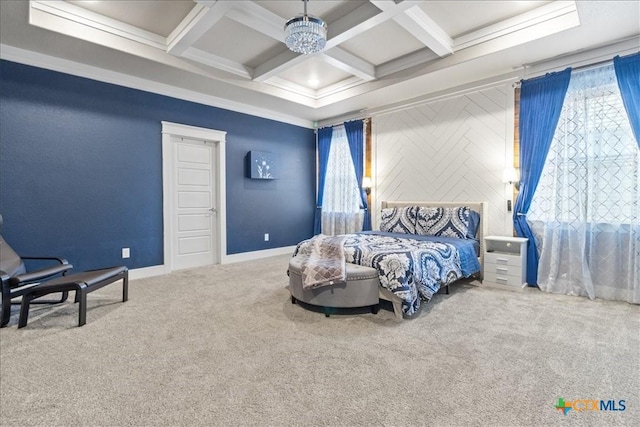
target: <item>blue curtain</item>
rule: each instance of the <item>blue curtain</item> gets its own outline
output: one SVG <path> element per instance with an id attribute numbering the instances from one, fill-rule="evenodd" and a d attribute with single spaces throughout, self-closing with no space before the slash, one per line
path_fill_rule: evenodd
<path id="1" fill-rule="evenodd" d="M 537 286 L 538 254 L 533 234 L 526 221 L 526 215 L 529 210 L 533 196 L 537 187 L 559 118 L 571 75 L 571 67 L 561 72 L 551 73 L 541 77 L 522 81 L 520 99 L 520 116 L 519 123 L 520 145 L 520 161 L 521 177 L 520 190 L 515 204 L 513 217 L 515 229 L 518 236 L 528 238 L 527 257 L 527 282 L 529 286 Z"/>
<path id="2" fill-rule="evenodd" d="M 319 163 L 318 182 L 318 186 L 317 203 L 314 218 L 314 235 L 320 234 L 322 227 L 322 208 L 324 191 L 325 179 L 326 175 L 333 130 L 333 127 L 326 127 L 318 130 L 318 159 Z"/>
<path id="3" fill-rule="evenodd" d="M 623 57 L 616 56 L 613 61 L 618 84 L 626 111 L 638 146 L 640 147 L 640 53 Z"/>
<path id="4" fill-rule="evenodd" d="M 371 217 L 366 194 L 362 187 L 364 167 L 364 124 L 363 120 L 357 120 L 344 123 L 351 155 L 355 169 L 358 186 L 360 190 L 361 200 L 361 206 L 363 207 L 364 211 L 363 231 L 371 231 Z"/>

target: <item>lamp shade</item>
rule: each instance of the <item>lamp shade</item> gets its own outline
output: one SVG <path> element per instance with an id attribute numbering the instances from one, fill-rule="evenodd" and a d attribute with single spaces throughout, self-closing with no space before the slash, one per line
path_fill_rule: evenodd
<path id="1" fill-rule="evenodd" d="M 502 181 L 505 183 L 514 183 L 518 181 L 519 181 L 519 173 L 517 169 L 513 167 L 511 167 L 505 169 L 504 168 Z"/>

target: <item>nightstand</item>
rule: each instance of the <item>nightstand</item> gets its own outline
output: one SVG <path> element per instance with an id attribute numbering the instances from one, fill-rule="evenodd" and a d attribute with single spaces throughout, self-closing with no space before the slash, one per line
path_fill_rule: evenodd
<path id="1" fill-rule="evenodd" d="M 527 238 L 503 236 L 486 236 L 484 239 L 485 244 L 483 285 L 511 290 L 521 290 L 526 282 L 527 252 Z"/>

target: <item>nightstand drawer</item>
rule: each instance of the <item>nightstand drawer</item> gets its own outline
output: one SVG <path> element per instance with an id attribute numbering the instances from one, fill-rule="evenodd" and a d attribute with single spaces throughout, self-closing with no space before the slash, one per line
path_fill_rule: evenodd
<path id="1" fill-rule="evenodd" d="M 508 265 L 489 263 L 485 263 L 484 270 L 485 274 L 492 273 L 498 276 L 512 276 L 520 278 L 522 273 L 521 265 Z"/>
<path id="2" fill-rule="evenodd" d="M 489 271 L 485 271 L 483 279 L 483 283 L 488 282 L 506 286 L 520 287 L 524 284 L 520 276 L 504 275 Z"/>
<path id="3" fill-rule="evenodd" d="M 485 263 L 494 264 L 501 266 L 518 266 L 518 267 L 522 265 L 522 258 L 518 255 L 514 255 L 506 254 L 498 252 L 486 252 L 484 261 Z"/>

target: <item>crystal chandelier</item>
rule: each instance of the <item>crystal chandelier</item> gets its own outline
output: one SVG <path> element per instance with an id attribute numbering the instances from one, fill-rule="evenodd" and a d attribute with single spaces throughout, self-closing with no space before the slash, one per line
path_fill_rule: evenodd
<path id="1" fill-rule="evenodd" d="M 304 0 L 304 15 L 292 18 L 287 21 L 284 28 L 285 32 L 285 42 L 287 46 L 291 51 L 304 54 L 316 53 L 322 51 L 326 45 L 327 29 L 326 23 L 321 19 L 307 14 L 307 4 L 308 0 Z"/>

